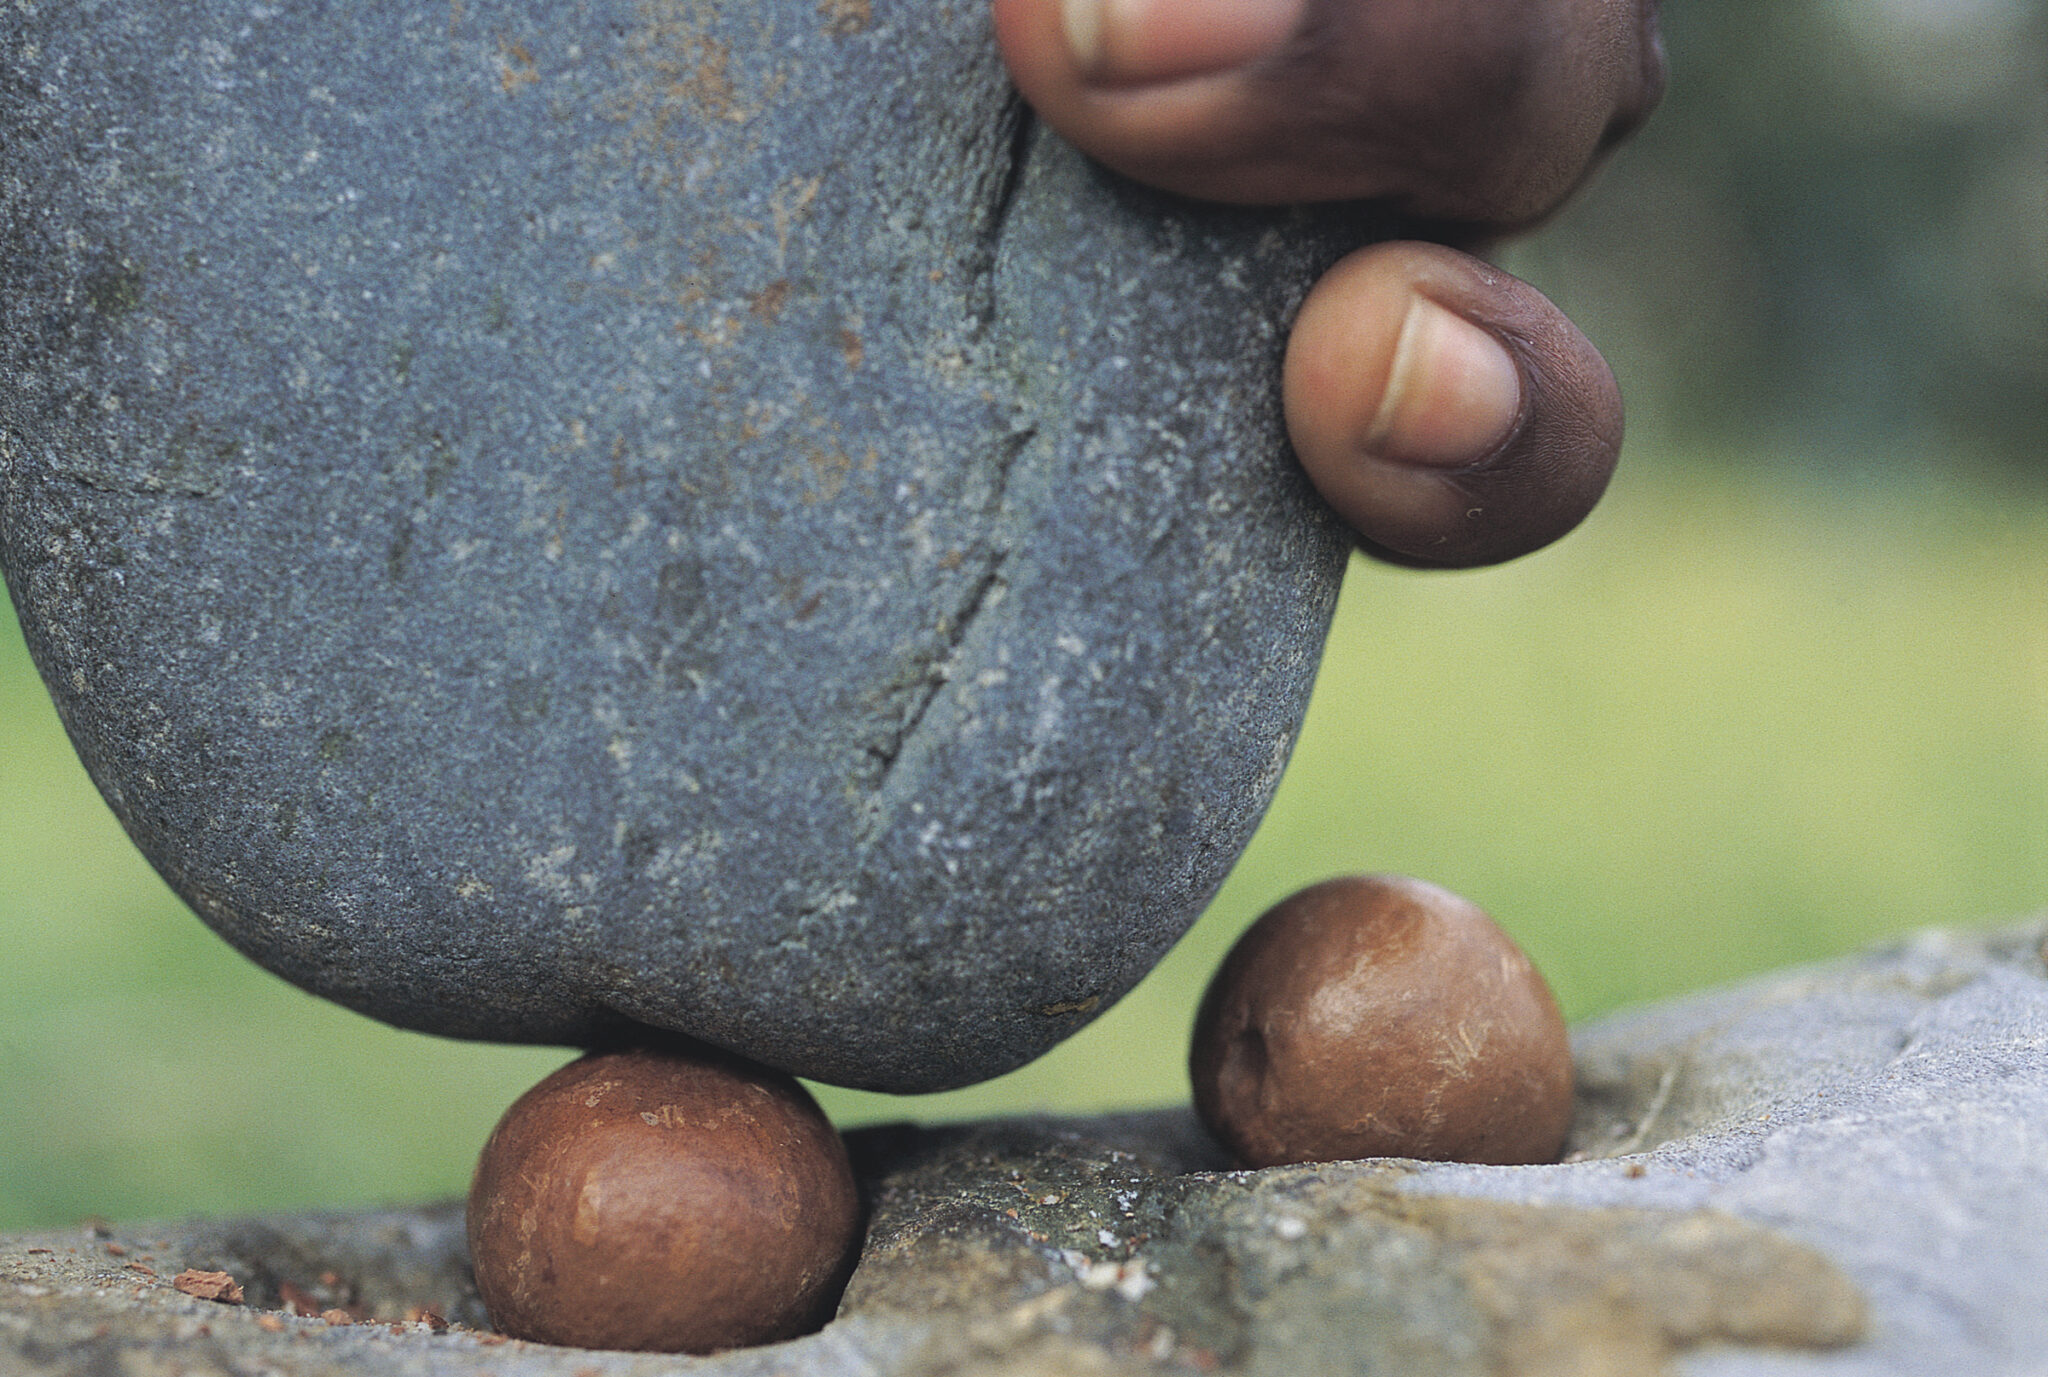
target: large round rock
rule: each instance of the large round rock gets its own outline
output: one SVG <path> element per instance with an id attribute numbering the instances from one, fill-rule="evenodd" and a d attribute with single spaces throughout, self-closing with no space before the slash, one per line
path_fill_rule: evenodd
<path id="1" fill-rule="evenodd" d="M 1274 400 L 1283 324 L 1313 273 L 1348 245 L 1329 221 L 1198 208 L 1149 196 L 1100 174 L 1029 120 L 1005 82 L 977 0 L 503 0 L 348 5 L 68 0 L 0 14 L 0 555 L 31 643 L 86 764 L 140 846 L 214 929 L 301 986 L 397 1024 L 460 1036 L 588 1043 L 630 1023 L 677 1029 L 805 1076 L 902 1091 L 986 1078 L 1038 1054 L 1129 989 L 1193 919 L 1240 850 L 1279 777 L 1311 682 L 1346 546 L 1285 457 Z"/>

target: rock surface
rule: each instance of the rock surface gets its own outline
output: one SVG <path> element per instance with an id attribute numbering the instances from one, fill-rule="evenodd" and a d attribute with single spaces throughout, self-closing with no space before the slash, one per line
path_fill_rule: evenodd
<path id="1" fill-rule="evenodd" d="M 0 1239 L 0 1368 L 37 1377 L 129 1370 L 383 1377 L 626 1377 L 672 1371 L 719 1377 L 987 1377 L 1140 1372 L 1751 1377 L 1999 1377 L 2038 1373 L 2048 1334 L 2039 1283 L 2048 1272 L 2048 922 L 1991 934 L 1932 933 L 1855 958 L 1603 1021 L 1578 1031 L 1583 1090 L 1572 1158 L 1552 1167 L 1477 1167 L 1384 1160 L 1232 1173 L 1185 1113 L 861 1131 L 851 1138 L 872 1211 L 866 1250 L 834 1324 L 807 1339 L 699 1360 L 542 1348 L 490 1336 L 466 1276 L 459 1209 L 92 1230 Z M 170 1284 L 184 1267 L 231 1272 L 247 1291 L 241 1306 L 191 1299 Z M 422 1307 L 457 1325 L 445 1331 L 405 1317 Z M 288 1295 L 329 1320 L 276 1313 Z"/>
<path id="2" fill-rule="evenodd" d="M 384 1020 L 456 1036 L 587 1043 L 626 1023 L 674 1028 L 812 1078 L 903 1091 L 976 1081 L 1034 1057 L 1126 992 L 1200 911 L 1261 816 L 1299 726 L 1348 544 L 1285 456 L 1276 407 L 1282 325 L 1318 270 L 1368 234 L 1356 219 L 1193 208 L 1108 179 L 1027 119 L 1000 71 L 982 5 L 893 0 L 470 0 L 442 6 L 75 3 L 0 5 L 0 565 L 74 743 L 138 845 L 217 932 L 284 977 Z"/>

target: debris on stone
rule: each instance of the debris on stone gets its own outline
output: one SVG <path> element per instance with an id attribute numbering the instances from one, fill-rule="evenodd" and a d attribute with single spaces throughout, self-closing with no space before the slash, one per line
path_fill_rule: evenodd
<path id="1" fill-rule="evenodd" d="M 241 1304 L 244 1298 L 243 1289 L 228 1272 L 220 1271 L 203 1271 L 187 1268 L 174 1278 L 173 1285 L 178 1291 L 196 1298 L 230 1304 Z"/>

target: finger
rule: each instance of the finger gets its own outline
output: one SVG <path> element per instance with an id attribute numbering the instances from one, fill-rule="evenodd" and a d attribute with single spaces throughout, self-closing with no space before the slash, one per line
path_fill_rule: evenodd
<path id="1" fill-rule="evenodd" d="M 1499 563 L 1543 547 L 1573 529 L 1597 503 L 1616 465 L 1622 436 L 1621 400 L 1611 373 L 1591 343 L 1535 288 L 1479 260 L 1439 245 L 1399 242 L 1373 246 L 1345 258 L 1310 292 L 1295 321 L 1284 368 L 1283 397 L 1290 439 L 1313 484 L 1375 556 L 1421 567 L 1463 567 Z"/>
<path id="2" fill-rule="evenodd" d="M 998 37 L 1015 82 L 1043 119 L 1095 158 L 1152 186 L 1205 199 L 1264 203 L 1379 198 L 1418 218 L 1515 228 L 1540 218 L 1566 197 L 1601 153 L 1644 120 L 1662 92 L 1664 67 L 1653 0 L 993 0 Z"/>

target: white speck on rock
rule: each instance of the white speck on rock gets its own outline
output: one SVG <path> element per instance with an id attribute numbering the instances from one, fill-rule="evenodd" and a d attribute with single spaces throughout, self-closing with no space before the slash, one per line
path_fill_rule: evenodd
<path id="1" fill-rule="evenodd" d="M 1073 1250 L 1062 1250 L 1061 1256 L 1084 1289 L 1095 1292 L 1113 1291 L 1126 1301 L 1137 1302 L 1157 1286 L 1146 1262 L 1136 1259 L 1123 1263 L 1090 1260 L 1085 1255 Z"/>

